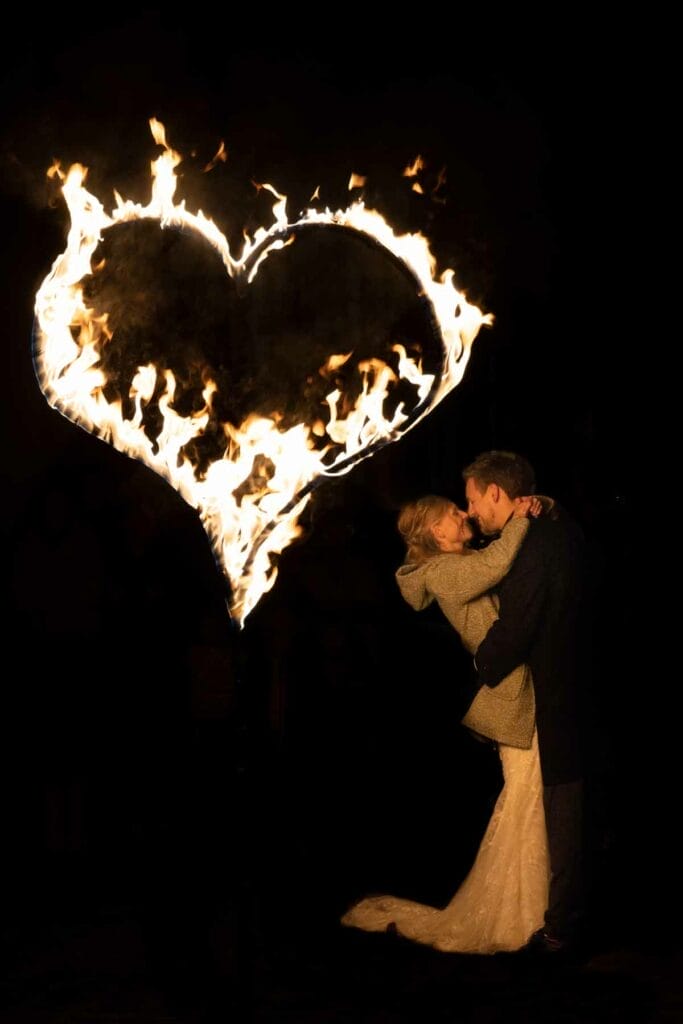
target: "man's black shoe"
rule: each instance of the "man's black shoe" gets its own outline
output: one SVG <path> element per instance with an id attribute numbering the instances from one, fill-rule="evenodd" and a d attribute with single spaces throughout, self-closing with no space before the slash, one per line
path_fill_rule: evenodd
<path id="1" fill-rule="evenodd" d="M 531 937 L 526 947 L 531 953 L 537 953 L 541 955 L 552 955 L 561 953 L 568 948 L 568 943 L 554 937 L 544 930 L 539 928 Z"/>
<path id="2" fill-rule="evenodd" d="M 522 956 L 547 963 L 579 965 L 586 962 L 588 958 L 587 951 L 583 949 L 579 942 L 558 939 L 541 928 L 532 935 L 527 945 L 520 950 Z"/>

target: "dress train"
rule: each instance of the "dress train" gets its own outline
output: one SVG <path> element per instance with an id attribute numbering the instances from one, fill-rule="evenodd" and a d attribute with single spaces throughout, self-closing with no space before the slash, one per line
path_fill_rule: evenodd
<path id="1" fill-rule="evenodd" d="M 542 927 L 547 903 L 549 879 L 549 863 L 543 803 L 543 791 L 536 731 L 529 749 L 498 745 L 504 782 L 474 862 L 467 876 L 448 904 L 442 909 L 387 895 L 370 896 L 353 905 L 342 917 L 342 924 L 373 932 L 385 931 L 391 924 L 404 937 L 444 952 L 483 954 L 515 951 L 524 946 L 535 931 Z"/>

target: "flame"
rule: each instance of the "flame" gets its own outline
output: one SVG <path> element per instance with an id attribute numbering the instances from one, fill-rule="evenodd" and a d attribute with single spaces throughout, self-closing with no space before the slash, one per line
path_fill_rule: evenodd
<path id="1" fill-rule="evenodd" d="M 221 141 L 218 151 L 216 153 L 209 163 L 205 166 L 204 171 L 207 172 L 211 170 L 220 162 L 226 162 L 228 158 L 228 154 L 223 141 Z"/>
<path id="2" fill-rule="evenodd" d="M 149 125 L 162 153 L 151 165 L 151 198 L 146 206 L 116 196 L 110 213 L 85 186 L 87 169 L 75 163 L 65 173 L 56 161 L 48 173 L 59 177 L 70 217 L 67 243 L 35 295 L 34 360 L 39 384 L 49 404 L 83 428 L 162 475 L 199 514 L 217 560 L 230 583 L 229 613 L 240 628 L 263 594 L 270 590 L 277 576 L 277 557 L 301 532 L 298 521 L 317 484 L 326 477 L 339 476 L 419 423 L 461 380 L 479 327 L 493 322 L 454 288 L 452 269 L 435 278 L 436 263 L 425 237 L 419 234 L 396 235 L 384 218 L 358 201 L 338 211 L 308 208 L 294 222 L 287 219 L 286 198 L 268 183 L 256 186 L 273 194 L 273 224 L 245 237 L 242 254 L 235 258 L 222 231 L 200 211 L 193 213 L 174 199 L 180 155 L 168 146 L 164 125 L 152 118 Z M 397 372 L 377 358 L 359 363 L 363 387 L 352 409 L 344 408 L 337 388 L 328 395 L 329 420 L 283 429 L 277 417 L 250 415 L 241 424 L 224 423 L 225 453 L 200 474 L 185 453 L 185 446 L 206 430 L 217 385 L 208 379 L 202 393 L 203 407 L 183 417 L 174 409 L 175 379 L 170 369 L 150 364 L 138 366 L 129 394 L 134 412 L 124 418 L 121 400 L 107 401 L 99 353 L 112 336 L 105 316 L 96 316 L 85 302 L 82 281 L 93 272 L 93 256 L 104 232 L 113 226 L 146 218 L 156 219 L 162 229 L 174 225 L 199 233 L 219 254 L 228 275 L 252 281 L 263 261 L 311 224 L 352 230 L 368 237 L 402 263 L 414 279 L 417 292 L 427 300 L 444 353 L 440 374 L 428 374 L 396 343 Z M 416 404 L 409 412 L 401 402 L 388 419 L 384 409 L 386 397 L 398 378 L 415 388 Z M 153 444 L 143 428 L 144 410 L 157 395 L 163 426 Z M 330 357 L 328 372 L 350 360 L 351 353 Z"/>
<path id="3" fill-rule="evenodd" d="M 409 177 L 416 178 L 419 172 L 425 168 L 425 163 L 419 154 L 415 159 L 412 165 L 406 167 L 403 172 L 403 177 Z M 416 181 L 411 186 L 411 190 L 421 195 L 425 193 L 422 185 Z"/>
<path id="4" fill-rule="evenodd" d="M 422 157 L 419 154 L 415 159 L 412 164 L 404 168 L 403 175 L 405 177 L 415 177 L 419 172 L 425 168 L 425 163 Z"/>

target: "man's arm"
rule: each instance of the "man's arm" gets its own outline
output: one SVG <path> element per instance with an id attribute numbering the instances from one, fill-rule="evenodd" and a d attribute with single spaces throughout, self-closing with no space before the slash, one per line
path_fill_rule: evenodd
<path id="1" fill-rule="evenodd" d="M 547 565 L 534 535 L 541 525 L 536 523 L 529 534 L 509 572 L 498 589 L 499 603 L 499 617 L 490 628 L 475 654 L 475 665 L 481 682 L 491 687 L 496 686 L 517 666 L 527 661 L 537 627 L 542 615 L 546 597 L 546 579 Z"/>

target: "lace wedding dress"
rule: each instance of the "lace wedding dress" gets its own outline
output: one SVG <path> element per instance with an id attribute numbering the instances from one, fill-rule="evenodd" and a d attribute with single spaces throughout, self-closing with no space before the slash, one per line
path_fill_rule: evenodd
<path id="1" fill-rule="evenodd" d="M 514 951 L 524 946 L 533 933 L 543 925 L 548 893 L 549 867 L 537 736 L 534 732 L 531 748 L 525 749 L 500 745 L 498 749 L 503 771 L 503 785 L 472 867 L 450 902 L 442 909 L 387 895 L 370 896 L 353 905 L 342 918 L 342 924 L 371 932 L 382 932 L 392 923 L 401 936 L 445 952 L 484 954 Z"/>

